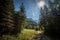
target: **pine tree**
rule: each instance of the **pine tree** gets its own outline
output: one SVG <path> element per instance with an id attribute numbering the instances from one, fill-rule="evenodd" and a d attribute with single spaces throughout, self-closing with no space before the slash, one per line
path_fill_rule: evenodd
<path id="1" fill-rule="evenodd" d="M 11 32 L 14 28 L 14 24 L 13 17 L 14 11 L 13 0 L 0 0 L 0 35 L 11 34 Z"/>
<path id="2" fill-rule="evenodd" d="M 20 24 L 19 22 L 20 26 L 20 30 L 22 30 L 24 27 L 25 22 L 26 18 L 25 10 L 23 2 L 20 7 L 19 15 L 20 17 L 20 22 L 19 20 Z"/>
<path id="3" fill-rule="evenodd" d="M 46 5 L 45 5 L 43 10 L 41 7 L 40 14 L 41 12 L 40 19 L 40 24 L 39 22 L 40 29 L 44 30 L 46 28 L 48 21 L 47 22 L 48 16 L 49 12 L 48 14 L 48 9 Z"/>

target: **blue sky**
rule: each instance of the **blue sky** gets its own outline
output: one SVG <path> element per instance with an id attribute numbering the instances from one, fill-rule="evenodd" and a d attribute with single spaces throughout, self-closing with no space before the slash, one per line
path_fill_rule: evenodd
<path id="1" fill-rule="evenodd" d="M 25 7 L 26 13 L 27 18 L 31 18 L 36 21 L 40 20 L 39 19 L 40 10 L 37 5 L 37 2 L 40 0 L 36 1 L 38 0 L 14 0 L 14 3 L 15 11 L 19 11 L 21 3 L 23 2 Z"/>

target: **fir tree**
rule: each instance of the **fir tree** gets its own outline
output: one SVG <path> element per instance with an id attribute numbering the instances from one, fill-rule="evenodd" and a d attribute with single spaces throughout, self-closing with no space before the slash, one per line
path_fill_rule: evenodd
<path id="1" fill-rule="evenodd" d="M 23 2 L 20 7 L 19 16 L 20 16 L 19 20 L 20 18 L 19 22 L 20 28 L 20 33 L 21 31 L 24 27 L 26 18 L 25 8 Z"/>
<path id="2" fill-rule="evenodd" d="M 13 16 L 14 11 L 13 0 L 0 0 L 0 35 L 11 34 L 12 30 L 14 29 L 14 25 Z"/>

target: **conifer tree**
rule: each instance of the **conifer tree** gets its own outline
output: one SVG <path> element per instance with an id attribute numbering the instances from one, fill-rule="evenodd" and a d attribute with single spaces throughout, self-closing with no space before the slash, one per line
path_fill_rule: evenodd
<path id="1" fill-rule="evenodd" d="M 11 33 L 14 28 L 14 23 L 13 19 L 14 9 L 13 0 L 0 0 L 0 35 L 11 34 Z"/>
<path id="2" fill-rule="evenodd" d="M 23 2 L 20 7 L 19 15 L 20 17 L 20 21 L 19 22 L 20 26 L 20 30 L 22 30 L 24 28 L 26 17 L 25 8 Z"/>

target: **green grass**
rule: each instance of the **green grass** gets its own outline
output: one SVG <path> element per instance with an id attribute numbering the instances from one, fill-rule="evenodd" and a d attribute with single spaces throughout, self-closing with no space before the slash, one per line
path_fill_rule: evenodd
<path id="1" fill-rule="evenodd" d="M 22 30 L 22 32 L 23 33 L 19 34 L 18 39 L 21 40 L 28 40 L 31 36 L 31 38 L 35 36 L 35 34 L 41 33 L 39 30 L 37 33 L 37 31 L 30 29 L 26 29 Z"/>
<path id="2" fill-rule="evenodd" d="M 19 35 L 18 33 L 18 37 L 11 36 L 7 35 L 6 37 L 6 35 L 1 38 L 3 39 L 0 38 L 2 40 L 29 40 L 29 38 L 31 38 L 35 36 L 35 34 L 41 33 L 43 31 L 36 31 L 32 29 L 26 29 L 22 30 L 22 31 Z"/>

